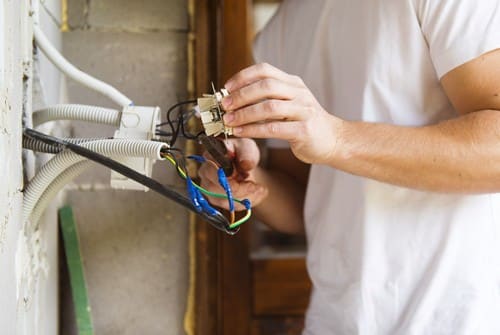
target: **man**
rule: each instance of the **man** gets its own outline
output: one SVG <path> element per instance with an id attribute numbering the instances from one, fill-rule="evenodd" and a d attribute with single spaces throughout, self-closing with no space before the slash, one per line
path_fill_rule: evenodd
<path id="1" fill-rule="evenodd" d="M 251 199 L 260 218 L 275 229 L 288 232 L 306 232 L 308 243 L 307 265 L 314 287 L 303 333 L 309 335 L 340 334 L 500 334 L 500 198 L 495 194 L 500 188 L 500 50 L 500 0 L 320 0 L 312 1 L 290 0 L 285 2 L 256 42 L 256 59 L 270 63 L 252 66 L 235 75 L 225 85 L 231 94 L 223 103 L 226 110 L 225 123 L 234 128 L 235 137 L 227 145 L 236 152 L 240 174 L 232 179 L 234 195 Z M 245 138 L 264 138 L 286 140 L 290 149 L 271 139 L 270 159 L 267 169 L 258 166 L 258 151 L 253 141 Z M 213 172 L 204 167 L 200 172 L 204 185 L 215 190 L 217 182 Z M 305 163 L 312 164 L 309 178 Z"/>

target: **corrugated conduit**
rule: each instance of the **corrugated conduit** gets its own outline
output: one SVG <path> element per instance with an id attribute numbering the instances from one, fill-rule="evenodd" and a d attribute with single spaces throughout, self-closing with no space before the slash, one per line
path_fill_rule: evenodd
<path id="1" fill-rule="evenodd" d="M 43 194 L 55 179 L 62 173 L 75 164 L 85 160 L 85 158 L 67 150 L 65 150 L 54 157 L 46 163 L 29 183 L 26 188 L 24 193 L 23 212 L 23 221 L 26 222 L 30 217 L 35 207 L 40 200 Z M 143 157 L 158 160 L 163 159 L 160 154 L 162 149 L 168 148 L 167 144 L 159 142 L 139 140 L 115 140 L 103 140 L 85 143 L 81 143 L 82 146 L 104 155 L 112 157 Z M 31 222 L 32 225 L 37 222 Z"/>
<path id="2" fill-rule="evenodd" d="M 75 178 L 84 172 L 89 168 L 95 164 L 93 162 L 84 158 L 84 160 L 74 164 L 65 170 L 56 177 L 44 191 L 36 204 L 33 209 L 29 218 L 29 222 L 31 222 L 33 228 L 36 225 L 45 210 L 50 203 L 61 189 Z"/>
<path id="3" fill-rule="evenodd" d="M 95 123 L 103 124 L 117 127 L 120 125 L 121 113 L 117 110 L 100 107 L 74 104 L 62 104 L 51 106 L 35 111 L 32 116 L 33 120 L 33 126 L 36 127 L 46 122 L 58 120 L 76 120 Z"/>

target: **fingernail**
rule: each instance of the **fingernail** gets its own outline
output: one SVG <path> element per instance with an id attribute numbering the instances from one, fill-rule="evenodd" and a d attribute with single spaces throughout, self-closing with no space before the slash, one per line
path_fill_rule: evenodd
<path id="1" fill-rule="evenodd" d="M 240 127 L 237 127 L 233 128 L 233 134 L 236 136 L 240 135 L 242 132 L 242 128 Z"/>
<path id="2" fill-rule="evenodd" d="M 222 101 L 222 104 L 224 108 L 225 109 L 229 109 L 229 107 L 230 107 L 232 103 L 232 99 L 231 96 L 229 96 L 225 97 Z"/>
<path id="3" fill-rule="evenodd" d="M 232 113 L 225 113 L 223 117 L 224 121 L 225 124 L 230 125 L 233 120 L 234 122 L 234 114 Z"/>

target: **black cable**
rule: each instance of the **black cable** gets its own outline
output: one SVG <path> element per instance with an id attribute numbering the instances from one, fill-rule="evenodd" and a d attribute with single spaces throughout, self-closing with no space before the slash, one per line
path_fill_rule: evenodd
<path id="1" fill-rule="evenodd" d="M 196 135 L 191 134 L 186 132 L 185 127 L 185 126 L 187 122 L 183 122 L 184 117 L 183 116 L 181 113 L 179 120 L 180 121 L 179 123 L 181 130 L 181 132 L 184 138 L 192 140 L 196 140 L 200 134 L 205 132 L 202 132 Z"/>
<path id="2" fill-rule="evenodd" d="M 158 124 L 157 127 L 160 127 L 165 125 L 168 124 L 172 127 L 172 120 L 169 121 L 169 114 L 171 114 L 173 110 L 184 105 L 197 103 L 197 100 L 195 99 L 191 99 L 193 100 L 188 100 L 179 102 L 173 105 L 168 109 L 166 114 L 167 116 L 167 122 L 163 122 Z"/>
<path id="3" fill-rule="evenodd" d="M 197 102 L 196 100 L 189 100 L 180 102 L 170 107 L 166 113 L 167 117 L 167 122 L 163 122 L 156 125 L 157 129 L 157 135 L 164 137 L 170 137 L 169 145 L 173 146 L 176 143 L 177 139 L 181 136 L 187 139 L 192 140 L 197 140 L 199 135 L 205 132 L 202 132 L 195 134 L 190 133 L 185 129 L 191 119 L 196 116 L 196 110 L 192 109 L 188 112 L 184 112 L 181 107 L 188 104 L 193 104 Z M 166 132 L 158 128 L 168 124 L 170 128 L 170 132 Z M 177 115 L 177 119 L 172 119 L 172 114 L 176 109 L 178 110 Z"/>
<path id="4" fill-rule="evenodd" d="M 114 160 L 86 148 L 79 145 L 70 143 L 55 137 L 41 133 L 32 129 L 25 128 L 24 133 L 28 137 L 39 140 L 43 142 L 56 147 L 69 149 L 76 154 L 105 166 L 137 182 L 162 195 L 190 210 L 200 216 L 216 228 L 231 235 L 235 234 L 238 230 L 229 228 L 229 222 L 222 214 L 213 216 L 209 215 L 204 212 L 197 212 L 195 207 L 188 198 L 172 189 L 165 186 L 157 181 L 142 174 Z"/>
<path id="5" fill-rule="evenodd" d="M 170 132 L 168 132 L 160 130 L 156 130 L 155 134 L 162 137 L 171 137 L 173 134 Z"/>
<path id="6" fill-rule="evenodd" d="M 177 109 L 185 105 L 190 104 L 194 104 L 198 100 L 194 99 L 192 100 L 182 101 L 175 104 L 168 109 L 166 115 L 168 121 L 160 123 L 156 126 L 158 128 L 164 125 L 168 124 L 171 130 L 172 136 L 170 142 L 170 146 L 174 145 L 177 139 L 182 126 L 183 119 L 183 115 L 182 111 L 178 112 L 178 118 L 177 127 L 174 126 L 174 120 L 172 120 L 172 112 Z"/>

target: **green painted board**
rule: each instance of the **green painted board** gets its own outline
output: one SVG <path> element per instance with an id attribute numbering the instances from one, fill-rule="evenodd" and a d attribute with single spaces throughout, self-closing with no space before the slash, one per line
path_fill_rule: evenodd
<path id="1" fill-rule="evenodd" d="M 84 274 L 83 264 L 80 249 L 77 229 L 71 206 L 65 206 L 59 210 L 60 225 L 64 243 L 64 247 L 69 273 L 73 302 L 75 306 L 76 322 L 79 335 L 93 335 L 94 333 L 89 302 Z"/>

